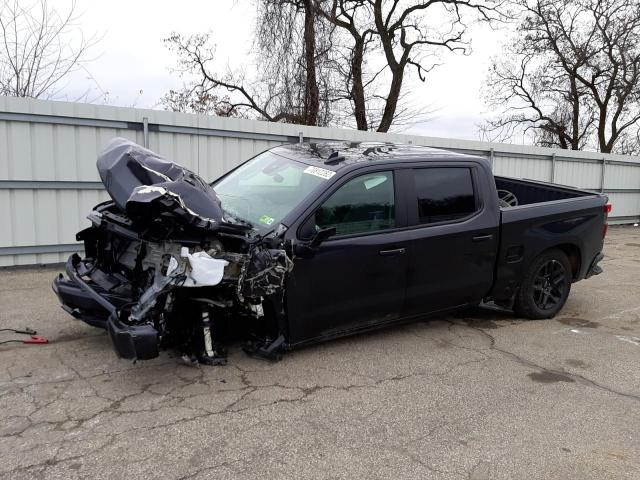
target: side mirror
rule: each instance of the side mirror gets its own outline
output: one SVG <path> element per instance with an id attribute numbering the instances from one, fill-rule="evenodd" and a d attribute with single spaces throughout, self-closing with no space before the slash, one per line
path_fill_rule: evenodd
<path id="1" fill-rule="evenodd" d="M 332 236 L 336 234 L 336 227 L 329 227 L 316 231 L 310 239 L 310 240 L 296 244 L 294 251 L 296 256 L 303 258 L 312 258 L 320 244 Z"/>
<path id="2" fill-rule="evenodd" d="M 318 230 L 309 242 L 308 246 L 313 249 L 317 248 L 323 242 L 332 236 L 333 236 L 337 233 L 336 227 L 329 227 Z"/>

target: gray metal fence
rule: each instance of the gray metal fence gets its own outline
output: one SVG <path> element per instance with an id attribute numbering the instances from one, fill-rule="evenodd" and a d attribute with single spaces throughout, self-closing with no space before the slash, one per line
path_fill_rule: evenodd
<path id="1" fill-rule="evenodd" d="M 340 140 L 404 142 L 475 154 L 489 158 L 496 174 L 552 182 L 605 192 L 610 196 L 613 205 L 612 218 L 619 223 L 640 221 L 640 158 L 502 144 L 395 134 L 381 134 L 342 129 L 312 127 L 229 118 L 209 117 L 160 111 L 5 97 L 0 97 L 0 262 L 1 266 L 61 262 L 70 252 L 80 250 L 74 234 L 88 224 L 85 217 L 93 205 L 108 198 L 100 182 L 95 166 L 96 155 L 110 139 L 116 136 L 126 137 L 184 165 L 210 180 L 261 151 L 284 142 Z"/>

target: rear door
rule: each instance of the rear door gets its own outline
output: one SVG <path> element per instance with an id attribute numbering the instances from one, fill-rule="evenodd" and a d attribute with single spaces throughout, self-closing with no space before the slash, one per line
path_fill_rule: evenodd
<path id="1" fill-rule="evenodd" d="M 393 320 L 400 316 L 404 300 L 408 259 L 405 232 L 401 229 L 406 226 L 406 210 L 399 205 L 394 172 L 390 169 L 354 173 L 340 182 L 319 200 L 298 230 L 299 239 L 306 239 L 318 228 L 336 226 L 337 234 L 324 242 L 312 258 L 297 258 L 292 272 L 287 281 L 287 306 L 292 344 L 316 339 Z"/>
<path id="2" fill-rule="evenodd" d="M 497 200 L 491 194 L 492 190 L 487 179 L 487 171 L 481 170 L 480 164 L 455 162 L 455 164 L 445 164 L 409 169 L 403 172 L 409 224 L 409 262 L 404 315 L 413 315 L 436 311 L 479 301 L 489 292 L 493 282 L 494 269 L 499 237 Z"/>

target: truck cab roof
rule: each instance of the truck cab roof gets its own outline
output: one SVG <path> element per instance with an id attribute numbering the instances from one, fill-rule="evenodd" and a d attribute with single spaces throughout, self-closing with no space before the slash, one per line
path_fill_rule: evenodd
<path id="1" fill-rule="evenodd" d="M 430 147 L 410 145 L 410 144 L 374 142 L 339 142 L 335 142 L 286 144 L 270 149 L 272 153 L 294 160 L 301 161 L 308 164 L 336 171 L 352 166 L 368 163 L 386 163 L 393 161 L 429 162 L 447 160 L 468 161 L 473 160 L 487 162 L 485 158 Z"/>

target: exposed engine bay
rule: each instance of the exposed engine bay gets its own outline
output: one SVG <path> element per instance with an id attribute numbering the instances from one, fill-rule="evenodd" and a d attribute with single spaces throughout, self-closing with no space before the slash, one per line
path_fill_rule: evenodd
<path id="1" fill-rule="evenodd" d="M 92 225 L 76 235 L 85 244 L 85 258 L 75 254 L 66 262 L 67 279 L 62 275 L 55 279 L 53 287 L 66 311 L 89 324 L 107 330 L 118 356 L 130 359 L 149 359 L 158 356 L 160 348 L 176 348 L 187 361 L 209 364 L 223 364 L 227 360 L 222 343 L 231 329 L 240 325 L 249 338 L 245 351 L 252 355 L 276 359 L 285 339 L 282 334 L 284 285 L 286 276 L 293 267 L 290 249 L 285 248 L 283 237 L 287 227 L 281 224 L 262 235 L 247 222 L 224 210 L 213 189 L 196 174 L 128 140 L 119 138 L 113 140 L 98 159 L 97 166 L 102 180 L 112 200 L 96 206 L 88 217 Z"/>

